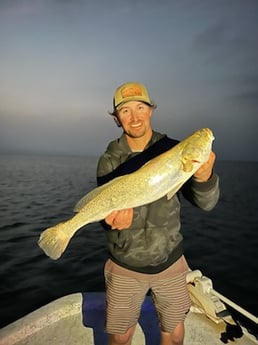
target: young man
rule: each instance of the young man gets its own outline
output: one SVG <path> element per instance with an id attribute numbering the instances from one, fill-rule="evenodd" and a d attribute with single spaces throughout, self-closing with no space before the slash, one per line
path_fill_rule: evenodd
<path id="1" fill-rule="evenodd" d="M 177 192 L 169 201 L 166 196 L 150 204 L 135 208 L 113 212 L 105 218 L 110 256 L 105 266 L 105 273 L 107 296 L 106 329 L 109 334 L 109 345 L 130 345 L 143 301 L 147 292 L 150 290 L 160 323 L 162 345 L 182 345 L 184 338 L 184 321 L 191 304 L 187 289 L 185 276 L 188 270 L 188 266 L 183 254 L 182 245 L 182 236 L 180 232 L 180 204 Z M 171 139 L 153 130 L 151 124 L 151 119 L 155 105 L 150 98 L 146 87 L 142 84 L 134 82 L 128 82 L 117 88 L 114 95 L 114 110 L 112 114 L 117 125 L 122 127 L 123 131 L 121 137 L 111 142 L 108 146 L 105 153 L 100 157 L 97 170 L 99 184 L 104 183 L 123 167 L 123 171 L 131 171 L 134 167 L 144 163 L 144 159 L 148 160 L 149 155 L 155 155 L 167 149 L 167 142 L 171 146 L 175 145 L 178 141 Z M 208 160 L 181 189 L 183 196 L 196 206 L 207 211 L 211 210 L 217 203 L 219 196 L 219 185 L 218 176 L 212 171 L 216 155 L 212 152 Z"/>

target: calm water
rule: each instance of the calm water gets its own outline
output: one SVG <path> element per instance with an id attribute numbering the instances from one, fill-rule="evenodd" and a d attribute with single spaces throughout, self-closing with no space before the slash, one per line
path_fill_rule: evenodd
<path id="1" fill-rule="evenodd" d="M 95 186 L 95 172 L 97 159 L 88 157 L 20 156 L 0 156 L 0 312 L 0 327 L 4 326 L 54 299 L 70 293 L 85 291 L 100 291 L 104 289 L 103 276 L 103 266 L 107 255 L 106 250 L 105 235 L 99 224 L 92 224 L 78 231 L 61 259 L 53 261 L 46 256 L 37 245 L 40 233 L 46 228 L 72 216 L 73 207 L 80 197 Z M 182 229 L 185 239 L 185 254 L 192 269 L 198 269 L 213 280 L 214 288 L 253 314 L 258 315 L 258 262 L 257 258 L 258 238 L 258 162 L 218 162 L 216 166 L 221 182 L 221 198 L 215 209 L 209 213 L 199 210 L 184 202 L 182 209 Z"/>

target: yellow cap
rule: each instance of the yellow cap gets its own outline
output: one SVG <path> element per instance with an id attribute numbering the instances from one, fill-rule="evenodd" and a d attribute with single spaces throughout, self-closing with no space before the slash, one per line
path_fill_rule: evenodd
<path id="1" fill-rule="evenodd" d="M 127 82 L 118 87 L 115 92 L 114 97 L 114 108 L 116 109 L 121 105 L 127 102 L 132 101 L 141 101 L 146 103 L 150 105 L 150 106 L 154 106 L 154 104 L 151 100 L 149 96 L 147 88 L 142 84 L 137 82 Z"/>

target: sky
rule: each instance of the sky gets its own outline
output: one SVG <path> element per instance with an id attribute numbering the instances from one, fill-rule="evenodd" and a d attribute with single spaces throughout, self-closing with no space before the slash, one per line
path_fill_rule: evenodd
<path id="1" fill-rule="evenodd" d="M 100 155 L 106 149 L 108 142 L 120 136 L 122 130 L 116 126 L 108 111 L 112 111 L 112 102 L 115 89 L 121 84 L 128 81 L 142 82 L 147 86 L 151 97 L 158 106 L 154 113 L 152 121 L 154 129 L 180 140 L 202 127 L 211 127 L 215 137 L 213 149 L 220 160 L 258 160 L 258 0 L 253 0 L 68 0 L 0 0 L 0 154 L 22 153 L 53 154 Z"/>

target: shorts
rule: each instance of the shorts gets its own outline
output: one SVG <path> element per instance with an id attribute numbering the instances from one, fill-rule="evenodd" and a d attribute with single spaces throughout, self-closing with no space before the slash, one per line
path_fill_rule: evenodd
<path id="1" fill-rule="evenodd" d="M 183 255 L 174 264 L 164 271 L 156 274 L 145 274 L 132 271 L 124 268 L 116 264 L 109 259 L 106 263 L 105 268 L 106 292 L 106 331 L 110 334 L 125 334 L 127 330 L 138 322 L 142 304 L 148 291 L 150 292 L 157 314 L 162 331 L 171 333 L 179 322 L 184 321 L 191 306 L 191 300 L 188 292 L 186 280 L 186 274 L 189 268 Z"/>

